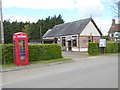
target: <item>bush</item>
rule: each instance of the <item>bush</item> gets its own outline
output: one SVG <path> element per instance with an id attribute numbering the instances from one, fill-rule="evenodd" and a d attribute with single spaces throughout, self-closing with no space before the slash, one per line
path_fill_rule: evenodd
<path id="1" fill-rule="evenodd" d="M 61 51 L 61 47 L 59 45 L 53 44 L 46 44 L 40 45 L 42 44 L 37 44 L 35 45 L 34 43 L 33 45 L 29 45 L 29 55 L 30 61 L 34 61 L 47 60 L 61 58 L 62 56 Z"/>
<path id="2" fill-rule="evenodd" d="M 44 45 L 40 44 L 32 44 L 30 45 L 29 46 L 29 61 L 33 61 L 48 60 L 53 59 L 62 58 L 61 47 L 59 45 L 53 44 L 46 44 L 48 45 L 42 44 Z M 12 51 L 13 45 L 11 44 L 5 44 L 5 52 L 3 52 L 3 53 L 5 57 L 5 62 L 8 63 L 14 63 L 13 56 L 13 49 Z"/>
<path id="3" fill-rule="evenodd" d="M 0 43 L 0 65 L 2 62 L 2 45 Z"/>
<path id="4" fill-rule="evenodd" d="M 107 43 L 106 44 L 105 53 L 118 53 L 118 44 L 117 43 L 113 43 L 109 42 Z"/>
<path id="5" fill-rule="evenodd" d="M 12 50 L 13 46 L 12 44 L 6 44 L 4 45 L 4 49 L 3 56 L 4 54 L 5 63 L 13 63 L 14 62 L 13 57 L 13 48 Z M 4 61 L 3 60 L 3 62 L 4 62 Z"/>
<path id="6" fill-rule="evenodd" d="M 106 45 L 105 49 L 105 53 L 118 53 L 119 52 L 120 54 L 120 41 L 119 43 L 111 42 L 107 42 Z M 99 43 L 90 42 L 88 47 L 88 51 L 89 55 L 97 55 L 101 53 L 101 51 L 99 47 Z"/>
<path id="7" fill-rule="evenodd" d="M 118 44 L 118 51 L 120 54 L 120 41 Z"/>
<path id="8" fill-rule="evenodd" d="M 99 53 L 99 48 L 97 47 L 99 47 L 98 44 L 99 43 L 96 43 L 90 42 L 88 46 L 88 54 L 91 55 L 98 55 Z"/>

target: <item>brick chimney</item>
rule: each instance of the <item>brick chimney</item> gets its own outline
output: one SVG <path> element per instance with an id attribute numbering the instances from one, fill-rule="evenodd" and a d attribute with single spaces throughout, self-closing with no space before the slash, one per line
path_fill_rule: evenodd
<path id="1" fill-rule="evenodd" d="M 112 24 L 115 24 L 115 19 L 112 19 Z"/>

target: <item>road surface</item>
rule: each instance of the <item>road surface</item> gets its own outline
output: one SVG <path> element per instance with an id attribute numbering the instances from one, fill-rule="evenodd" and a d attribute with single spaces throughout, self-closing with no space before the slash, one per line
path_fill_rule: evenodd
<path id="1" fill-rule="evenodd" d="M 22 69 L 22 70 L 6 72 L 2 73 L 3 78 L 2 76 L 3 81 L 2 84 L 3 84 L 3 88 L 118 88 L 118 55 L 116 54 L 112 54 L 114 55 L 98 56 L 84 56 L 78 55 L 73 57 L 73 59 L 76 61 L 68 63 L 60 64 L 49 66 L 41 67 L 26 69 Z M 72 56 L 69 54 L 65 54 L 64 52 L 65 57 L 70 56 Z"/>

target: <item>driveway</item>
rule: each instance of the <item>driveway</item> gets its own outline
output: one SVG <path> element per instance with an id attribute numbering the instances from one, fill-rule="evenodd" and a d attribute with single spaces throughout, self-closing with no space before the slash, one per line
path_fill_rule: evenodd
<path id="1" fill-rule="evenodd" d="M 89 56 L 87 52 L 80 52 L 68 51 L 62 51 L 62 54 L 64 57 L 73 58 L 73 59 L 79 57 L 86 57 L 87 56 L 88 57 Z"/>
<path id="2" fill-rule="evenodd" d="M 70 52 L 66 51 L 63 51 L 62 54 L 64 58 L 70 58 L 76 61 L 77 60 L 83 60 L 81 59 L 79 58 L 86 58 L 90 57 L 87 52 L 78 52 L 68 51 Z"/>

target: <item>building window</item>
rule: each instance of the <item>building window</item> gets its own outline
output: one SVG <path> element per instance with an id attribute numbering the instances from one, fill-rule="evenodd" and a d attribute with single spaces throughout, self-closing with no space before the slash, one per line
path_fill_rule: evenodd
<path id="1" fill-rule="evenodd" d="M 64 37 L 62 37 L 62 46 L 66 46 L 66 38 Z"/>
<path id="2" fill-rule="evenodd" d="M 73 43 L 73 47 L 77 47 L 77 36 L 72 36 L 73 41 L 72 39 Z"/>

